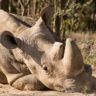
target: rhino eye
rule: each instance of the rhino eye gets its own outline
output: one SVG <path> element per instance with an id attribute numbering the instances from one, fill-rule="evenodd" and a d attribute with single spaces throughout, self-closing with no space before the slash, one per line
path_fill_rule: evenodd
<path id="1" fill-rule="evenodd" d="M 48 71 L 48 70 L 47 66 L 43 65 L 43 69 L 46 71 Z"/>

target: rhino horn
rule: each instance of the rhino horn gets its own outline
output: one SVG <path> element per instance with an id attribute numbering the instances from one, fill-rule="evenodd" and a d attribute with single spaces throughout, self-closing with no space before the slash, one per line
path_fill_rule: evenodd
<path id="1" fill-rule="evenodd" d="M 72 39 L 68 38 L 66 41 L 64 55 L 63 59 L 62 59 L 64 67 L 64 71 L 65 75 L 70 76 L 75 76 L 79 74 L 83 71 L 84 67 L 83 59 L 80 51 L 78 47 Z"/>

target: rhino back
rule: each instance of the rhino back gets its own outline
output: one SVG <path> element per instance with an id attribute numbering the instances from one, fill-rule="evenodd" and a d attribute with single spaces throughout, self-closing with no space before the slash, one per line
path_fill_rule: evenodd
<path id="1" fill-rule="evenodd" d="M 30 27 L 32 26 L 28 24 L 17 18 L 16 16 L 6 12 L 2 10 L 0 10 L 0 32 L 7 31 L 9 31 L 13 33 L 18 34 L 19 31 L 20 33 L 20 30 L 24 30 L 29 27 Z"/>

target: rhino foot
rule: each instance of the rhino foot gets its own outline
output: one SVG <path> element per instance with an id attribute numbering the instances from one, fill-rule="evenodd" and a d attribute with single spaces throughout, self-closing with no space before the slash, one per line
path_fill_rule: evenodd
<path id="1" fill-rule="evenodd" d="M 22 77 L 18 79 L 14 82 L 13 82 L 12 86 L 16 88 L 16 89 L 23 90 L 41 90 L 46 89 L 46 88 L 36 77 L 31 74 L 29 75 L 27 75 Z"/>

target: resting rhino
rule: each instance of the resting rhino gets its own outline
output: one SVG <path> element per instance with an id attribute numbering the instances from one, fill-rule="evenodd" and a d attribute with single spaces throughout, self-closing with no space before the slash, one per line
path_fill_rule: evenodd
<path id="1" fill-rule="evenodd" d="M 41 90 L 47 88 L 54 90 L 61 91 L 70 91 L 68 90 L 75 91 L 81 91 L 84 86 L 86 85 L 89 89 L 93 88 L 93 82 L 90 76 L 92 76 L 85 71 L 85 68 L 86 70 L 80 50 L 72 39 L 68 38 L 67 38 L 63 44 L 60 40 L 56 39 L 56 37 L 51 30 L 49 26 L 50 17 L 52 16 L 52 9 L 51 11 L 52 6 L 48 6 L 42 10 L 40 18 L 37 21 L 31 28 L 31 26 L 24 23 L 12 15 L 2 10 L 0 10 L 0 82 L 3 83 L 8 83 L 12 86 L 18 89 L 25 90 Z"/>

